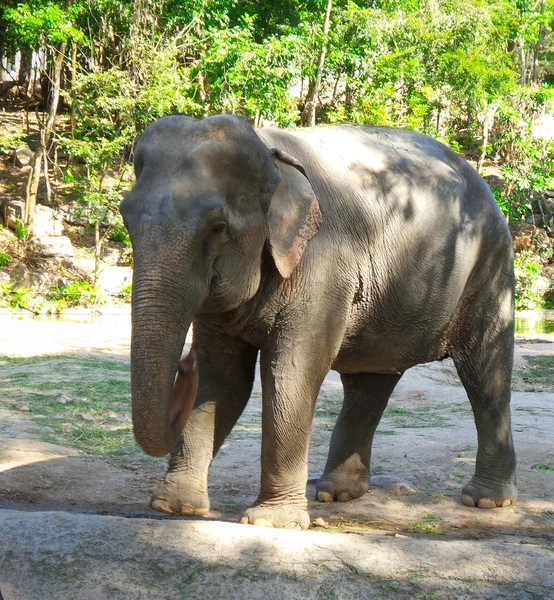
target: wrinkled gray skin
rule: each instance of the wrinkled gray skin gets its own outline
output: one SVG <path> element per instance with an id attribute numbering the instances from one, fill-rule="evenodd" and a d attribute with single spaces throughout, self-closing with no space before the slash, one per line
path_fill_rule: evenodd
<path id="1" fill-rule="evenodd" d="M 135 437 L 146 453 L 156 456 L 172 453 L 165 481 L 152 492 L 151 507 L 174 514 L 205 514 L 208 510 L 207 475 L 211 461 L 245 407 L 251 391 L 259 351 L 263 392 L 261 484 L 258 502 L 246 511 L 240 522 L 304 529 L 310 524 L 305 493 L 311 421 L 318 390 L 329 368 L 341 373 L 345 399 L 333 433 L 326 468 L 316 487 L 319 501 L 350 500 L 367 492 L 372 438 L 392 390 L 410 366 L 452 357 L 473 408 L 478 435 L 477 470 L 461 494 L 464 504 L 486 508 L 511 504 L 516 499 L 515 466 L 509 411 L 513 345 L 513 261 L 510 234 L 485 182 L 463 159 L 429 137 L 408 131 L 377 127 L 332 126 L 288 131 L 271 128 L 254 131 L 245 121 L 227 114 L 200 120 L 179 116 L 164 117 L 150 126 L 139 140 L 135 154 L 136 184 L 120 206 L 132 240 L 135 261 L 132 315 L 132 400 Z M 182 434 L 169 420 L 169 403 L 186 332 L 192 322 L 200 383 L 194 407 Z"/>

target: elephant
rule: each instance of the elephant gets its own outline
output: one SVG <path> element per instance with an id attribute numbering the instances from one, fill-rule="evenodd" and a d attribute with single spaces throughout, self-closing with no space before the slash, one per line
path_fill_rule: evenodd
<path id="1" fill-rule="evenodd" d="M 134 150 L 135 184 L 122 201 L 120 211 L 130 235 L 134 256 L 131 357 L 132 418 L 135 438 L 144 451 L 153 456 L 171 455 L 165 479 L 151 492 L 150 505 L 155 510 L 180 515 L 205 515 L 210 509 L 207 483 L 210 464 L 249 400 L 259 353 L 262 400 L 261 480 L 258 499 L 242 516 L 239 522 L 302 530 L 310 526 L 306 494 L 307 460 L 314 407 L 321 384 L 330 369 L 339 373 L 344 389 L 343 405 L 333 430 L 325 469 L 316 485 L 316 499 L 323 502 L 353 500 L 368 492 L 372 438 L 394 387 L 409 367 L 451 357 L 470 400 L 479 439 L 474 476 L 462 489 L 462 504 L 483 508 L 505 507 L 516 501 L 515 456 L 511 432 L 510 393 L 514 339 L 514 292 L 513 249 L 509 229 L 485 181 L 467 161 L 443 144 L 423 134 L 395 128 L 340 124 L 301 129 L 255 128 L 238 116 L 224 114 L 198 119 L 182 115 L 165 116 L 146 127 Z M 193 326 L 192 353 L 181 361 L 187 330 Z"/>

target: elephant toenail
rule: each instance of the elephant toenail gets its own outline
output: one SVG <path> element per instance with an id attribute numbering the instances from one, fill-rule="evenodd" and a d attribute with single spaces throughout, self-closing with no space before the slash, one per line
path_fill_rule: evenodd
<path id="1" fill-rule="evenodd" d="M 267 519 L 263 518 L 257 518 L 253 521 L 253 525 L 256 525 L 266 527 L 273 527 L 273 523 Z"/>
<path id="2" fill-rule="evenodd" d="M 248 524 L 249 522 L 249 520 L 247 516 L 242 516 L 239 522 L 241 524 Z"/>
<path id="3" fill-rule="evenodd" d="M 334 498 L 333 497 L 330 493 L 322 491 L 318 492 L 317 497 L 318 501 L 323 502 L 333 502 Z"/>
<path id="4" fill-rule="evenodd" d="M 340 502 L 346 502 L 351 500 L 352 499 L 349 493 L 345 492 L 343 492 L 338 495 L 337 500 Z"/>
<path id="5" fill-rule="evenodd" d="M 462 497 L 462 503 L 467 506 L 474 507 L 476 506 L 476 504 L 474 500 L 471 495 L 464 494 Z"/>
<path id="6" fill-rule="evenodd" d="M 512 505 L 512 501 L 511 499 L 507 499 L 502 502 L 502 507 L 506 507 Z"/>
<path id="7" fill-rule="evenodd" d="M 299 530 L 303 529 L 301 527 L 298 523 L 294 522 L 291 522 L 286 524 L 285 529 L 295 530 Z"/>
<path id="8" fill-rule="evenodd" d="M 152 498 L 150 505 L 151 508 L 160 512 L 170 514 L 174 514 L 168 502 L 164 500 L 160 499 L 156 499 Z"/>
<path id="9" fill-rule="evenodd" d="M 480 508 L 485 509 L 489 509 L 496 508 L 497 506 L 496 502 L 493 500 L 489 498 L 480 498 L 477 505 Z"/>
<path id="10" fill-rule="evenodd" d="M 180 514 L 183 515 L 193 515 L 197 514 L 195 509 L 189 504 L 182 504 L 180 508 Z"/>

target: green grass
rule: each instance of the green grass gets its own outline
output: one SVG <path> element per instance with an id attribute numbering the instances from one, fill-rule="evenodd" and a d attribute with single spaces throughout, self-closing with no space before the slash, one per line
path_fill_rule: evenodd
<path id="1" fill-rule="evenodd" d="M 525 370 L 520 370 L 516 372 L 516 375 L 526 380 L 531 380 L 536 383 L 551 387 L 554 387 L 554 355 L 552 356 L 527 355 L 523 357 L 528 363 L 528 368 Z"/>
<path id="2" fill-rule="evenodd" d="M 554 467 L 544 464 L 536 464 L 532 466 L 531 465 L 531 470 L 541 470 L 554 471 Z"/>
<path id="3" fill-rule="evenodd" d="M 412 524 L 410 527 L 412 530 L 430 534 L 431 533 L 441 533 L 440 526 L 440 518 L 436 517 L 431 514 L 428 514 L 420 521 Z"/>
<path id="4" fill-rule="evenodd" d="M 389 405 L 384 413 L 383 418 L 386 422 L 388 420 L 398 427 L 403 428 L 416 428 L 437 427 L 444 428 L 453 426 L 446 418 L 433 409 L 427 407 L 407 408 L 393 405 Z"/>
<path id="5" fill-rule="evenodd" d="M 0 404 L 3 408 L 18 410 L 24 405 L 30 407 L 30 417 L 42 417 L 36 420 L 38 434 L 43 440 L 72 446 L 87 453 L 108 456 L 126 456 L 149 461 L 136 444 L 133 436 L 130 416 L 131 412 L 129 365 L 118 360 L 78 355 L 47 355 L 34 357 L 21 357 L 0 356 L 0 381 L 2 385 Z M 64 404 L 59 401 L 62 395 L 70 396 L 71 402 Z"/>

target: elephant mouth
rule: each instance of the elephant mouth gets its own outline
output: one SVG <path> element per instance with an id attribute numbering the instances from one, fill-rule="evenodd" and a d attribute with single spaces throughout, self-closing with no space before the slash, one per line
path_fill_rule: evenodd
<path id="1" fill-rule="evenodd" d="M 169 416 L 170 428 L 173 440 L 177 442 L 187 422 L 195 402 L 198 386 L 198 370 L 196 356 L 193 349 L 189 354 L 180 361 L 176 378 L 171 396 L 169 410 Z"/>

